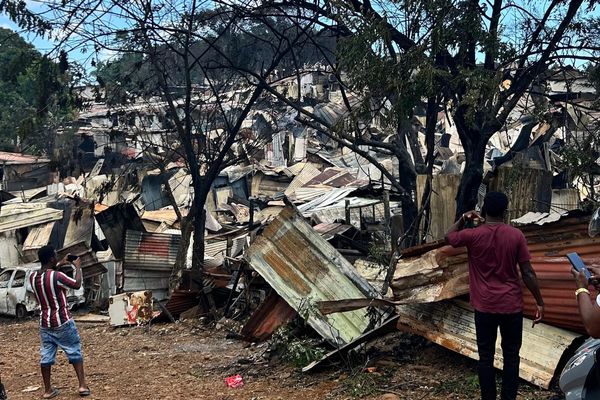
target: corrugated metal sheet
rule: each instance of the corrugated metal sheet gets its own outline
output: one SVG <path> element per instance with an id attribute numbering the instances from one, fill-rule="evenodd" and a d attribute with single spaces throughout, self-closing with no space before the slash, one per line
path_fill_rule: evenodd
<path id="1" fill-rule="evenodd" d="M 600 259 L 600 237 L 590 238 L 587 231 L 590 216 L 572 216 L 565 217 L 558 221 L 541 225 L 534 224 L 520 227 L 527 239 L 533 268 L 536 272 L 546 307 L 544 321 L 549 324 L 583 333 L 585 332 L 579 315 L 577 303 L 574 294 L 575 285 L 571 272 L 571 266 L 565 255 L 570 252 L 578 252 L 584 260 L 589 259 Z M 447 279 L 458 279 L 468 273 L 468 267 L 466 257 L 466 249 L 452 249 L 449 245 L 426 253 L 413 260 L 412 265 L 419 266 L 422 260 L 430 258 L 441 272 L 447 266 L 452 266 L 452 274 L 448 275 Z M 524 312 L 526 316 L 533 317 L 536 310 L 534 298 L 527 289 L 523 286 Z M 469 289 L 465 284 L 462 289 L 457 285 L 452 287 L 452 295 L 467 294 Z M 406 259 L 400 261 L 397 267 L 400 271 L 412 262 Z M 395 277 L 393 285 L 401 281 L 399 277 Z"/>
<path id="2" fill-rule="evenodd" d="M 133 269 L 152 270 L 162 270 L 171 271 L 175 263 L 178 250 L 181 239 L 181 235 L 173 235 L 161 233 L 149 233 L 130 230 L 127 230 L 126 235 L 124 262 L 124 266 L 125 270 Z"/>
<path id="3" fill-rule="evenodd" d="M 348 172 L 344 169 L 340 168 L 331 167 L 325 169 L 316 176 L 307 182 L 306 185 L 309 186 L 322 184 L 326 184 L 329 180 L 342 174 L 346 174 Z"/>
<path id="4" fill-rule="evenodd" d="M 47 192 L 47 187 L 38 187 L 35 188 L 24 190 L 15 191 L 10 193 L 16 197 L 8 201 L 7 204 L 18 203 L 24 203 L 29 202 L 34 199 L 38 199 L 45 196 Z"/>
<path id="5" fill-rule="evenodd" d="M 96 219 L 101 227 L 113 253 L 117 259 L 122 259 L 124 256 L 126 233 L 127 229 L 131 230 L 146 231 L 134 206 L 129 203 L 119 203 L 97 214 Z"/>
<path id="6" fill-rule="evenodd" d="M 252 177 L 251 190 L 251 195 L 254 197 L 272 197 L 278 195 L 282 195 L 292 181 L 288 176 L 275 176 L 267 175 L 262 172 L 258 172 Z"/>
<path id="7" fill-rule="evenodd" d="M 335 235 L 341 235 L 354 227 L 351 225 L 347 225 L 339 223 L 321 223 L 314 226 L 313 225 L 313 229 L 322 236 L 325 240 L 329 241 L 335 237 Z"/>
<path id="8" fill-rule="evenodd" d="M 245 232 L 241 234 L 232 236 L 221 236 L 213 238 L 206 238 L 205 242 L 205 255 L 211 257 L 222 257 L 226 256 L 235 257 L 241 254 L 245 244 L 249 233 Z"/>
<path id="9" fill-rule="evenodd" d="M 319 169 L 315 167 L 312 163 L 306 163 L 306 164 L 300 173 L 296 175 L 288 187 L 285 189 L 284 194 L 289 197 L 293 196 L 298 188 L 302 187 L 308 182 L 315 177 L 320 174 Z"/>
<path id="10" fill-rule="evenodd" d="M 296 311 L 291 307 L 275 292 L 271 292 L 263 302 L 256 310 L 244 325 L 241 331 L 242 338 L 247 341 L 262 342 L 270 338 L 277 328 L 288 322 L 296 316 Z"/>
<path id="11" fill-rule="evenodd" d="M 473 311 L 465 302 L 445 301 L 439 303 L 406 305 L 398 306 L 397 310 L 400 317 L 398 324 L 398 329 L 418 334 L 425 337 L 431 341 L 471 358 L 478 359 Z M 543 324 L 539 324 L 532 328 L 531 323 L 525 321 L 523 325 L 523 342 L 520 353 L 521 359 L 519 375 L 524 379 L 543 388 L 548 388 L 561 358 L 564 352 L 578 336 L 577 334 Z M 494 364 L 497 368 L 502 368 L 502 352 L 500 346 L 500 337 L 498 337 L 496 348 Z"/>
<path id="12" fill-rule="evenodd" d="M 346 344 L 362 334 L 369 326 L 369 318 L 366 309 L 323 316 L 314 305 L 317 301 L 374 297 L 378 294 L 335 249 L 312 229 L 294 210 L 288 207 L 283 210 L 255 241 L 245 254 L 245 258 L 251 265 L 277 292 L 286 302 L 301 314 L 307 313 L 307 322 L 323 337 L 332 343 L 338 345 Z"/>
<path id="13" fill-rule="evenodd" d="M 171 272 L 162 270 L 150 270 L 128 269 L 124 266 L 123 273 L 123 285 L 122 290 L 125 292 L 132 292 L 148 290 L 152 291 L 153 297 L 160 301 L 167 298 L 169 284 L 169 280 Z"/>
<path id="14" fill-rule="evenodd" d="M 578 189 L 553 189 L 552 194 L 551 209 L 558 211 L 568 211 L 576 209 L 579 207 L 580 198 L 580 194 Z"/>
<path id="15" fill-rule="evenodd" d="M 191 201 L 191 189 L 192 179 L 191 175 L 187 173 L 184 169 L 179 169 L 176 174 L 169 179 L 168 184 L 170 188 L 176 203 L 178 206 L 183 207 L 190 205 Z"/>
<path id="16" fill-rule="evenodd" d="M 174 290 L 165 306 L 165 307 L 174 318 L 178 318 L 180 314 L 194 307 L 199 305 L 199 292 L 195 291 L 183 290 L 177 289 L 179 290 Z"/>
<path id="17" fill-rule="evenodd" d="M 294 142 L 293 162 L 294 161 L 301 161 L 305 159 L 306 158 L 307 150 L 307 145 L 308 139 L 306 138 L 296 138 Z"/>
<path id="18" fill-rule="evenodd" d="M 584 333 L 583 327 L 579 314 L 576 299 L 574 295 L 575 285 L 571 272 L 571 265 L 565 256 L 570 252 L 578 252 L 585 259 L 600 259 L 600 237 L 590 238 L 588 234 L 588 227 L 590 216 L 584 217 L 567 217 L 557 222 L 539 226 L 529 226 L 520 228 L 527 237 L 528 245 L 532 258 L 531 262 L 537 274 L 545 304 L 545 322 Z M 535 301 L 528 291 L 524 289 L 525 314 L 533 315 L 535 307 Z"/>
<path id="19" fill-rule="evenodd" d="M 51 208 L 47 208 L 45 204 L 24 203 L 26 204 L 14 204 L 2 206 L 0 213 L 0 232 L 9 231 L 27 227 L 35 226 L 62 219 L 64 211 Z"/>
<path id="20" fill-rule="evenodd" d="M 328 188 L 323 195 L 305 204 L 300 205 L 298 208 L 301 212 L 306 213 L 318 211 L 318 210 L 334 206 L 344 206 L 343 200 L 351 193 L 357 189 L 353 188 Z"/>
<path id="21" fill-rule="evenodd" d="M 34 164 L 45 163 L 51 162 L 50 160 L 45 158 L 17 153 L 6 152 L 0 151 L 0 163 L 8 165 Z"/>

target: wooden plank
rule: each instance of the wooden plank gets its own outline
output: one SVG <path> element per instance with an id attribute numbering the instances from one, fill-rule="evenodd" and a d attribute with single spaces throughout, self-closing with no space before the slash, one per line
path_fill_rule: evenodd
<path id="1" fill-rule="evenodd" d="M 449 246 L 444 246 L 414 258 L 404 258 L 399 260 L 390 286 L 394 295 L 394 300 L 401 300 L 405 303 L 418 303 L 431 302 L 454 298 L 469 292 L 468 281 L 468 265 L 467 254 L 463 248 L 456 249 Z"/>
<path id="2" fill-rule="evenodd" d="M 455 301 L 444 301 L 440 303 L 404 305 L 396 307 L 399 317 L 398 330 L 414 333 L 442 346 L 471 358 L 478 359 L 473 311 L 469 305 L 463 302 Z M 528 382 L 547 389 L 550 384 L 562 355 L 578 336 L 578 334 L 558 328 L 543 324 L 539 324 L 532 328 L 531 321 L 525 318 L 523 332 L 523 344 L 521 350 L 520 377 Z M 502 368 L 502 353 L 500 345 L 500 335 L 498 335 L 494 364 L 496 368 Z"/>
<path id="3" fill-rule="evenodd" d="M 443 239 L 448 229 L 455 222 L 456 206 L 456 198 L 461 177 L 461 175 L 451 174 L 439 174 L 432 177 L 432 189 L 430 201 L 431 221 L 426 241 L 430 242 Z M 426 183 L 427 175 L 417 175 L 417 201 L 421 203 Z"/>
<path id="4" fill-rule="evenodd" d="M 506 193 L 509 199 L 508 220 L 516 219 L 530 211 L 541 212 L 549 212 L 552 199 L 552 191 L 551 187 L 552 179 L 552 173 L 543 169 L 526 168 L 522 166 L 516 165 L 514 166 L 503 166 L 498 169 L 496 174 L 490 183 L 489 191 L 500 191 Z"/>

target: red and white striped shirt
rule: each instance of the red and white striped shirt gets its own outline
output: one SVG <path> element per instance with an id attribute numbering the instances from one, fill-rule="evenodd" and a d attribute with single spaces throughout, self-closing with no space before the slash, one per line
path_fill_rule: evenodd
<path id="1" fill-rule="evenodd" d="M 44 328 L 56 328 L 68 322 L 72 318 L 68 308 L 67 293 L 68 288 L 78 289 L 80 287 L 74 279 L 61 272 L 49 269 L 42 271 L 35 271 L 30 274 L 30 281 L 31 287 L 36 297 L 41 309 L 40 314 L 40 326 Z"/>

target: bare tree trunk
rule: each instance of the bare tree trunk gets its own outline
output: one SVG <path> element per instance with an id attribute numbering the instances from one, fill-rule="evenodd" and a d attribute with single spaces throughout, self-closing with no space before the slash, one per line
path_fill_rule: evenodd
<path id="1" fill-rule="evenodd" d="M 461 179 L 456 199 L 457 203 L 456 219 L 466 212 L 476 208 L 479 188 L 482 182 L 483 174 L 483 166 L 485 159 L 485 150 L 487 139 L 483 144 L 481 139 L 479 143 L 464 147 L 465 155 L 465 169 Z"/>
<path id="2" fill-rule="evenodd" d="M 191 235 L 193 231 L 193 219 L 194 213 L 191 209 L 187 216 L 182 218 L 180 221 L 181 235 L 181 240 L 177 255 L 175 264 L 170 278 L 169 287 L 169 291 L 170 293 L 178 287 L 181 277 L 181 272 L 185 269 L 186 265 L 188 249 L 189 248 Z"/>

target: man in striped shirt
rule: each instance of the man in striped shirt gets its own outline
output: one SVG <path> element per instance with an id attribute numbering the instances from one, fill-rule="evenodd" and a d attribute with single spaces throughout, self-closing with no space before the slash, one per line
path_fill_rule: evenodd
<path id="1" fill-rule="evenodd" d="M 40 365 L 45 388 L 43 398 L 48 399 L 58 396 L 59 390 L 51 386 L 51 367 L 54 363 L 58 347 L 64 351 L 75 370 L 79 383 L 78 393 L 81 397 L 89 395 L 90 391 L 86 384 L 84 372 L 80 338 L 76 327 L 69 310 L 67 299 L 67 290 L 71 288 L 76 289 L 80 288 L 82 283 L 81 262 L 79 258 L 69 262 L 67 257 L 59 262 L 53 246 L 44 246 L 38 252 L 38 257 L 41 264 L 41 270 L 35 271 L 30 275 L 29 282 L 40 306 L 40 331 L 41 345 L 40 349 L 41 359 Z M 58 269 L 67 264 L 72 264 L 75 268 L 75 275 L 73 279 Z"/>

